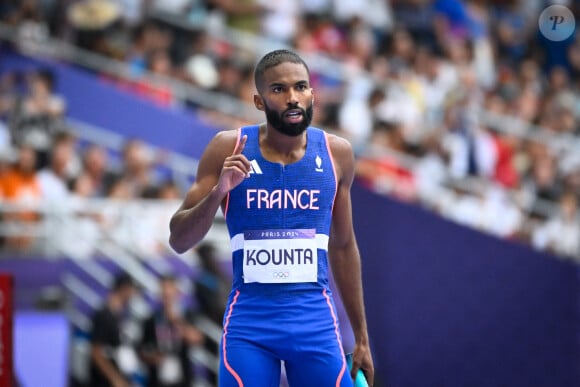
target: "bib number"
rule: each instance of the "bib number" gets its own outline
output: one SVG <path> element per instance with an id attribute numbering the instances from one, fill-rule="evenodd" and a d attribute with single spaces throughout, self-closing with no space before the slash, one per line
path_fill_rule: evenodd
<path id="1" fill-rule="evenodd" d="M 315 238 L 315 229 L 279 229 L 277 230 L 253 230 L 244 232 L 243 264 L 244 282 L 249 283 L 257 282 L 262 283 L 293 283 L 316 282 L 318 265 L 317 258 L 317 246 Z"/>

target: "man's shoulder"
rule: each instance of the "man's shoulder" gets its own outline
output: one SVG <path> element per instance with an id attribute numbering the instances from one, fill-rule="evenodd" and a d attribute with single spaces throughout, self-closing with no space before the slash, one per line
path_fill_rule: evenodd
<path id="1" fill-rule="evenodd" d="M 336 134 L 330 133 L 327 132 L 327 144 L 335 166 L 335 170 L 340 181 L 342 181 L 346 176 L 346 181 L 351 181 L 351 177 L 354 172 L 354 154 L 351 143 L 346 139 Z"/>
<path id="2" fill-rule="evenodd" d="M 216 133 L 212 141 L 213 142 L 221 146 L 230 145 L 235 145 L 240 139 L 242 133 L 247 134 L 251 133 L 253 131 L 259 131 L 259 125 L 249 125 L 247 126 L 242 126 L 238 128 L 234 129 L 230 129 L 222 130 Z"/>
<path id="3" fill-rule="evenodd" d="M 223 130 L 216 133 L 213 138 L 208 145 L 206 152 L 207 156 L 213 158 L 215 157 L 220 158 L 224 158 L 232 152 L 238 140 L 239 133 L 238 135 L 239 129 L 234 129 L 230 130 Z"/>
<path id="4" fill-rule="evenodd" d="M 222 130 L 216 133 L 209 146 L 209 153 L 213 156 L 217 156 L 224 157 L 229 156 L 234 149 L 241 137 L 241 134 L 250 134 L 252 130 L 258 131 L 259 127 L 258 125 L 250 125 L 248 126 L 243 126 L 236 129 Z M 255 138 L 256 132 L 249 137 Z"/>
<path id="5" fill-rule="evenodd" d="M 214 141 L 220 141 L 220 142 L 236 140 L 239 135 L 239 129 L 240 128 L 236 129 L 222 130 L 216 133 L 214 137 Z"/>
<path id="6" fill-rule="evenodd" d="M 117 324 L 117 320 L 113 313 L 105 305 L 95 311 L 92 316 L 91 321 L 92 327 L 91 332 L 92 340 L 103 341 L 103 335 L 108 335 L 111 331 Z"/>
<path id="7" fill-rule="evenodd" d="M 333 133 L 325 132 L 327 137 L 328 145 L 330 149 L 334 156 L 343 157 L 352 155 L 352 146 L 350 142 L 345 138 Z"/>
<path id="8" fill-rule="evenodd" d="M 98 320 L 107 320 L 107 321 L 114 317 L 114 315 L 109 308 L 105 305 L 104 305 L 97 309 L 96 309 L 92 315 L 92 319 L 93 321 Z"/>

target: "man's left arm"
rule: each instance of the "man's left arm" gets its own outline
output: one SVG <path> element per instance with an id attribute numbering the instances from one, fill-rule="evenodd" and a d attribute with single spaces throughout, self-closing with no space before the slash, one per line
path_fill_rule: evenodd
<path id="1" fill-rule="evenodd" d="M 333 136 L 329 136 L 330 143 L 336 168 L 338 182 L 336 196 L 333 210 L 332 223 L 329 242 L 329 257 L 335 283 L 337 287 L 348 316 L 355 338 L 355 348 L 353 354 L 353 363 L 351 375 L 355 376 L 359 368 L 363 369 L 370 386 L 374 379 L 374 367 L 370 349 L 363 296 L 360 256 L 353 228 L 351 199 L 350 191 L 354 177 L 354 158 L 351 146 L 346 140 Z"/>
<path id="2" fill-rule="evenodd" d="M 146 319 L 142 324 L 142 328 L 143 334 L 140 342 L 138 346 L 138 353 L 142 361 L 146 364 L 152 366 L 157 366 L 162 363 L 163 358 L 158 345 L 156 335 L 156 325 L 155 316 L 153 315 Z"/>
<path id="3" fill-rule="evenodd" d="M 178 326 L 181 330 L 184 339 L 188 346 L 194 346 L 203 344 L 204 340 L 204 336 L 202 332 L 198 329 L 194 323 L 195 319 L 194 315 L 191 310 L 187 310 L 183 318 L 178 321 Z"/>

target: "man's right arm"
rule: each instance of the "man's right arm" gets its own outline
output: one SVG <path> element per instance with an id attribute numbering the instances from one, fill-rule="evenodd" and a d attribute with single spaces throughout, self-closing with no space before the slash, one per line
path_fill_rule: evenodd
<path id="1" fill-rule="evenodd" d="M 152 315 L 143 322 L 142 327 L 142 336 L 138 348 L 138 353 L 142 361 L 149 366 L 158 366 L 162 362 L 163 358 L 159 350 L 156 336 L 155 315 Z"/>
<path id="2" fill-rule="evenodd" d="M 208 145 L 200 161 L 196 181 L 189 190 L 184 201 L 181 206 L 173 216 L 170 222 L 170 245 L 177 253 L 183 253 L 195 245 L 204 238 L 211 226 L 216 213 L 228 192 L 240 183 L 247 176 L 250 166 L 249 162 L 241 153 L 245 145 L 246 137 L 238 142 L 238 131 L 225 131 L 217 134 Z"/>
<path id="3" fill-rule="evenodd" d="M 102 344 L 98 343 L 92 343 L 90 352 L 92 359 L 95 364 L 99 369 L 103 375 L 107 378 L 113 387 L 129 387 L 130 384 L 121 373 L 118 372 L 116 368 L 111 362 L 105 354 L 105 350 Z"/>
<path id="4" fill-rule="evenodd" d="M 111 325 L 115 323 L 110 320 L 110 315 L 101 310 L 93 316 L 92 322 L 93 330 L 91 333 L 91 342 L 90 355 L 94 364 L 106 378 L 112 387 L 130 387 L 129 383 L 109 358 L 106 353 L 106 347 L 113 346 L 116 332 Z"/>

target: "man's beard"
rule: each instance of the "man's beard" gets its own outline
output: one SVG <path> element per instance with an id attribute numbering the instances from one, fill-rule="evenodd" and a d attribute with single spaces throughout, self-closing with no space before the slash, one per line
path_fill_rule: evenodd
<path id="1" fill-rule="evenodd" d="M 264 103 L 266 117 L 269 124 L 282 134 L 294 137 L 301 135 L 308 127 L 312 121 L 313 115 L 313 106 L 312 102 L 306 109 L 299 108 L 298 106 L 293 106 L 284 111 L 280 114 L 276 111 L 271 109 Z M 302 116 L 303 118 L 301 122 L 295 124 L 287 123 L 282 119 L 289 110 L 295 110 L 297 109 L 301 110 Z"/>

